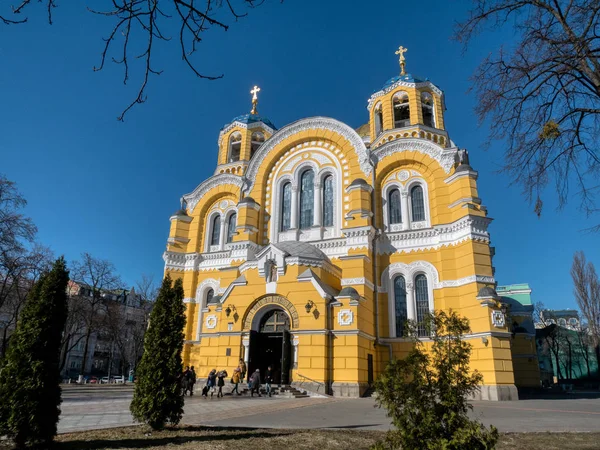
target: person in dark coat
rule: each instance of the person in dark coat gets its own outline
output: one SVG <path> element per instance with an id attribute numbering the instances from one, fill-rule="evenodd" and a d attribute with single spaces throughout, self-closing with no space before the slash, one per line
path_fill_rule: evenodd
<path id="1" fill-rule="evenodd" d="M 228 375 L 227 371 L 224 369 L 217 374 L 217 382 L 218 390 L 217 397 L 223 397 L 223 393 L 222 391 L 224 384 L 225 386 L 225 382 L 224 380 Z"/>
<path id="2" fill-rule="evenodd" d="M 254 396 L 254 392 L 258 393 L 258 397 L 261 397 L 260 390 L 259 392 L 261 380 L 260 379 L 260 370 L 256 369 L 254 373 L 250 376 L 251 394 L 252 398 Z"/>
<path id="3" fill-rule="evenodd" d="M 213 369 L 209 374 L 207 380 L 207 385 L 206 385 L 211 394 L 211 398 L 213 397 L 216 386 L 217 377 L 216 374 L 216 369 Z M 206 398 L 208 393 L 204 394 Z"/>
<path id="4" fill-rule="evenodd" d="M 246 375 L 247 369 L 245 362 L 242 358 L 241 360 L 240 358 L 238 368 L 240 369 L 240 373 L 241 377 L 240 378 L 240 382 L 244 382 L 243 381 Z"/>
<path id="5" fill-rule="evenodd" d="M 271 385 L 273 381 L 274 374 L 272 369 L 269 365 L 268 368 L 265 374 L 265 378 L 264 379 L 265 383 L 266 391 L 269 397 L 271 397 L 271 393 L 272 389 Z"/>
<path id="6" fill-rule="evenodd" d="M 189 366 L 186 366 L 184 371 L 181 377 L 181 386 L 183 394 L 183 395 L 187 395 L 187 392 L 189 387 L 190 373 Z"/>
<path id="7" fill-rule="evenodd" d="M 191 366 L 189 375 L 188 388 L 190 392 L 190 396 L 193 396 L 193 392 L 194 386 L 196 382 L 196 375 L 195 371 L 194 366 Z"/>

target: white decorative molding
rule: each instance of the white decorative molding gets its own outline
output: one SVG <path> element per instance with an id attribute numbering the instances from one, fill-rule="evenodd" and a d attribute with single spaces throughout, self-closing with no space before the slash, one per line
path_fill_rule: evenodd
<path id="1" fill-rule="evenodd" d="M 205 325 L 207 329 L 215 329 L 217 325 L 218 320 L 216 315 L 210 315 L 206 317 L 205 321 Z"/>
<path id="2" fill-rule="evenodd" d="M 445 179 L 444 182 L 447 184 L 451 183 L 456 180 L 462 178 L 467 177 L 471 177 L 475 179 L 475 181 L 478 177 L 478 172 L 473 170 L 466 170 L 462 171 L 455 171 L 455 173 Z"/>
<path id="3" fill-rule="evenodd" d="M 475 282 L 479 283 L 490 284 L 495 284 L 495 279 L 493 276 L 473 275 L 472 276 L 464 277 L 460 279 L 452 280 L 445 280 L 438 283 L 435 287 L 437 289 L 449 287 L 457 287 L 471 283 Z"/>
<path id="4" fill-rule="evenodd" d="M 344 309 L 339 311 L 337 316 L 338 322 L 339 325 L 343 326 L 347 326 L 352 324 L 353 322 L 353 311 L 348 309 Z"/>
<path id="5" fill-rule="evenodd" d="M 188 298 L 184 298 L 183 301 L 184 304 L 193 303 L 194 303 L 194 298 L 192 298 L 186 297 Z"/>
<path id="6" fill-rule="evenodd" d="M 410 176 L 409 172 L 406 170 L 402 170 L 397 173 L 397 179 L 402 182 L 407 181 Z"/>
<path id="7" fill-rule="evenodd" d="M 487 229 L 492 220 L 491 218 L 469 215 L 449 224 L 437 225 L 433 227 L 420 230 L 412 230 L 396 232 L 388 232 L 383 235 L 378 248 L 378 253 L 383 254 L 399 253 L 434 249 L 438 249 L 445 246 L 453 246 L 468 240 L 481 241 L 479 242 L 490 243 L 490 238 Z"/>
<path id="8" fill-rule="evenodd" d="M 198 286 L 196 290 L 196 303 L 202 303 L 202 297 L 206 288 L 208 287 L 213 289 L 214 295 L 220 294 L 220 279 L 208 278 L 201 282 Z"/>
<path id="9" fill-rule="evenodd" d="M 220 132 L 218 138 L 218 145 L 220 148 L 222 138 L 233 129 L 237 127 L 244 129 L 252 129 L 256 128 L 263 129 L 269 133 L 272 134 L 276 131 L 263 122 L 262 121 L 252 122 L 247 124 L 243 122 L 234 120 L 234 121 L 224 127 Z"/>
<path id="10" fill-rule="evenodd" d="M 439 284 L 439 276 L 436 267 L 432 264 L 426 261 L 415 261 L 409 264 L 397 262 L 398 263 L 393 263 L 384 269 L 381 278 L 381 286 L 386 286 L 393 282 L 393 276 L 396 274 L 400 274 L 404 275 L 407 283 L 407 289 L 409 289 L 408 285 L 418 273 L 425 273 L 427 276 L 429 284 L 435 287 Z"/>
<path id="11" fill-rule="evenodd" d="M 250 193 L 257 177 L 258 171 L 271 151 L 285 140 L 294 135 L 307 130 L 328 130 L 336 133 L 343 137 L 350 143 L 358 157 L 361 170 L 368 177 L 371 173 L 372 168 L 369 158 L 369 153 L 363 141 L 354 129 L 343 123 L 334 119 L 325 117 L 313 117 L 300 120 L 286 126 L 278 131 L 259 148 L 248 166 L 245 177 L 248 181 L 248 185 L 245 191 Z"/>
<path id="12" fill-rule="evenodd" d="M 369 289 L 374 290 L 374 284 L 370 281 L 368 280 L 364 277 L 360 278 L 343 278 L 341 281 L 341 285 L 342 287 L 346 286 L 361 285 L 366 285 Z"/>
<path id="13" fill-rule="evenodd" d="M 291 158 L 285 165 L 281 170 L 283 172 L 287 172 L 291 171 L 296 164 L 302 160 L 302 155 L 298 155 L 298 156 Z"/>
<path id="14" fill-rule="evenodd" d="M 372 155 L 376 157 L 378 162 L 382 161 L 385 157 L 393 155 L 399 152 L 408 151 L 416 151 L 427 155 L 438 162 L 445 172 L 449 173 L 454 165 L 455 160 L 455 156 L 458 150 L 456 147 L 447 149 L 443 148 L 437 144 L 427 140 L 416 138 L 406 138 L 404 139 L 396 140 L 382 145 L 373 151 Z"/>
<path id="15" fill-rule="evenodd" d="M 505 326 L 505 316 L 503 312 L 502 311 L 494 310 L 491 314 L 492 324 L 497 328 L 504 328 Z"/>
<path id="16" fill-rule="evenodd" d="M 231 184 L 241 188 L 243 185 L 243 177 L 231 174 L 218 174 L 220 175 L 215 175 L 209 178 L 202 183 L 191 193 L 183 195 L 183 199 L 191 214 L 201 198 L 205 196 L 207 192 L 216 187 L 227 184 Z"/>

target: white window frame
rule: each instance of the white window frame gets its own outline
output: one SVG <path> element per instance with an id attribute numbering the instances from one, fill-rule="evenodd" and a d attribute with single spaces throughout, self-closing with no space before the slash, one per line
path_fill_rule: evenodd
<path id="1" fill-rule="evenodd" d="M 431 220 L 429 196 L 428 189 L 428 185 L 422 177 L 415 177 L 410 179 L 404 184 L 396 180 L 390 180 L 383 186 L 381 199 L 382 203 L 382 208 L 384 231 L 389 232 L 396 232 L 427 228 L 431 228 Z M 389 192 L 395 188 L 400 191 L 401 199 L 406 195 L 408 201 L 401 204 L 401 212 L 402 222 L 398 224 L 390 224 L 389 219 L 389 207 L 388 202 Z M 412 188 L 418 184 L 423 190 L 425 217 L 425 221 L 414 222 L 412 215 L 412 199 L 410 193 Z"/>

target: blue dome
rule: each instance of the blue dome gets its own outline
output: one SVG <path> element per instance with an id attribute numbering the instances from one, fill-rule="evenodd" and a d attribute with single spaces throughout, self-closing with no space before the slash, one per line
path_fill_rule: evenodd
<path id="1" fill-rule="evenodd" d="M 384 90 L 395 83 L 399 81 L 403 81 L 413 83 L 418 83 L 422 82 L 429 81 L 427 78 L 423 79 L 421 78 L 415 77 L 411 74 L 404 74 L 406 75 L 396 76 L 391 78 L 386 82 L 382 88 L 374 91 L 373 93 L 378 92 L 381 90 Z"/>
<path id="2" fill-rule="evenodd" d="M 263 123 L 275 131 L 277 129 L 273 123 L 268 119 L 255 114 L 245 114 L 235 117 L 231 122 L 240 122 L 246 124 L 261 122 Z"/>

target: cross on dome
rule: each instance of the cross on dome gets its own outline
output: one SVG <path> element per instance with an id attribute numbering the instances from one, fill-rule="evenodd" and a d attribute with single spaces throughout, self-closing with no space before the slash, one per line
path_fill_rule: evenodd
<path id="1" fill-rule="evenodd" d="M 395 53 L 397 55 L 399 55 L 399 63 L 401 68 L 401 72 L 400 75 L 405 75 L 405 60 L 404 53 L 408 51 L 408 49 L 402 46 L 401 45 Z"/>
<path id="2" fill-rule="evenodd" d="M 257 109 L 256 109 L 258 101 L 257 93 L 260 92 L 261 89 L 257 86 L 255 85 L 253 89 L 249 92 L 252 94 L 253 94 L 252 101 L 253 108 L 252 106 L 251 114 L 257 114 Z"/>

